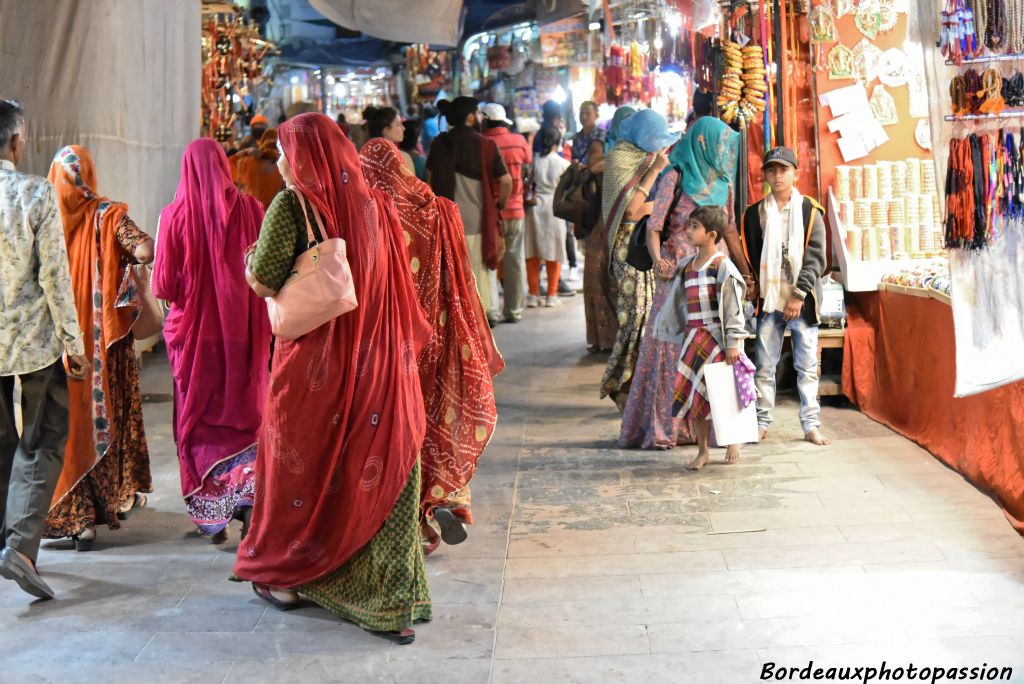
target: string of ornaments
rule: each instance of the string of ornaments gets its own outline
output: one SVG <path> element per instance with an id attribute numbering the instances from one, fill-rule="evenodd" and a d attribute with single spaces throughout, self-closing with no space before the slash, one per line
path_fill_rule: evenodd
<path id="1" fill-rule="evenodd" d="M 1019 55 L 1024 53 L 1024 0 L 947 0 L 941 15 L 942 21 L 940 40 L 940 50 L 947 60 L 960 65 L 964 60 L 979 57 L 987 51 L 995 55 Z"/>
<path id="2" fill-rule="evenodd" d="M 752 43 L 742 46 L 732 41 L 724 40 L 722 46 L 725 64 L 717 102 L 722 120 L 729 124 L 736 122 L 741 128 L 757 120 L 764 111 L 766 106 L 765 94 L 768 88 L 762 47 Z"/>
<path id="3" fill-rule="evenodd" d="M 961 139 L 954 138 L 950 140 L 946 187 L 946 247 L 952 249 L 981 250 L 996 241 L 1009 222 L 1020 224 L 1024 219 L 1024 130 L 1018 136 L 1005 128 L 995 133 L 971 134 Z"/>

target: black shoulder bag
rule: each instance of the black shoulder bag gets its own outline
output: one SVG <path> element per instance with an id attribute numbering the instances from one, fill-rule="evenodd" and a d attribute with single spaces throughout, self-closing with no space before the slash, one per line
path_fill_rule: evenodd
<path id="1" fill-rule="evenodd" d="M 631 236 L 626 259 L 626 263 L 639 271 L 644 272 L 652 270 L 654 263 L 647 246 L 647 233 L 648 215 L 639 220 L 634 227 L 634 232 Z M 664 227 L 661 232 L 661 240 L 663 244 L 667 238 L 668 227 L 671 223 L 677 205 L 682 194 L 680 185 L 677 183 L 675 188 L 672 202 L 666 215 Z"/>

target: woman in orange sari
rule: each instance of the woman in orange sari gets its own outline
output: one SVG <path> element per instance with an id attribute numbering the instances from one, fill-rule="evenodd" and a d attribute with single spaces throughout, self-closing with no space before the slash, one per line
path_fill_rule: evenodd
<path id="1" fill-rule="evenodd" d="M 55 187 L 64 227 L 78 317 L 83 329 L 86 355 L 93 362 L 90 383 L 69 383 L 70 428 L 63 467 L 43 533 L 46 538 L 72 537 L 79 552 L 91 549 L 96 536 L 95 526 L 104 523 L 114 530 L 129 510 L 146 505 L 144 493 L 152 491 L 149 457 L 143 425 L 138 365 L 131 329 L 140 312 L 140 302 L 129 265 L 153 261 L 153 241 L 129 219 L 126 206 L 98 195 L 95 165 L 88 150 L 75 145 L 61 148 L 51 166 L 48 177 Z"/>
<path id="2" fill-rule="evenodd" d="M 496 348 L 473 279 L 457 204 L 435 195 L 430 186 L 416 178 L 405 164 L 395 143 L 380 136 L 369 141 L 359 152 L 366 183 L 394 198 L 409 250 L 411 269 L 419 301 L 433 327 L 431 338 L 417 360 L 427 419 L 427 431 L 422 450 L 422 529 L 428 553 L 436 549 L 442 539 L 449 544 L 461 543 L 467 537 L 463 523 L 472 523 L 469 482 L 476 470 L 476 465 L 495 428 L 497 417 L 492 379 L 504 368 L 504 361 Z M 431 521 L 440 528 L 440 536 L 431 525 Z"/>
<path id="3" fill-rule="evenodd" d="M 279 155 L 277 144 L 278 137 L 276 129 L 269 129 L 263 133 L 258 146 L 238 152 L 234 170 L 235 174 L 234 179 L 237 186 L 241 191 L 256 198 L 262 205 L 265 210 L 284 187 L 284 182 L 277 166 Z"/>

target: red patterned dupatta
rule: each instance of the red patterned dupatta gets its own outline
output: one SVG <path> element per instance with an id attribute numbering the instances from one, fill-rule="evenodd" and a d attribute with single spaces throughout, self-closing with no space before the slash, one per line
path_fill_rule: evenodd
<path id="1" fill-rule="evenodd" d="M 426 427 L 416 359 L 430 333 L 417 299 L 399 220 L 391 198 L 365 185 L 356 149 L 327 116 L 310 113 L 291 118 L 278 132 L 297 187 L 323 217 L 328 238 L 344 238 L 360 306 L 296 340 L 277 340 L 269 391 L 259 443 L 252 527 L 239 547 L 235 573 L 242 579 L 283 588 L 304 585 L 337 570 L 376 535 L 391 512 L 416 463 Z"/>
<path id="2" fill-rule="evenodd" d="M 496 347 L 476 290 L 465 243 L 464 231 L 458 208 L 452 201 L 436 196 L 427 184 L 403 172 L 404 165 L 395 144 L 377 137 L 361 148 L 360 157 L 368 186 L 389 193 L 395 200 L 410 255 L 413 278 L 420 301 L 434 330 L 418 361 L 427 419 L 427 431 L 422 450 L 422 503 L 424 514 L 436 505 L 447 505 L 465 522 L 473 521 L 463 498 L 452 500 L 474 476 L 478 459 L 492 436 L 497 418 L 492 378 L 504 368 L 504 362 Z"/>

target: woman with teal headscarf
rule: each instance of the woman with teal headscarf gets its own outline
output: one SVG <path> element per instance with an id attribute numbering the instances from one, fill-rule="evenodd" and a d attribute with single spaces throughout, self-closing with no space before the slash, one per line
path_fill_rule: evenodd
<path id="1" fill-rule="evenodd" d="M 618 286 L 616 312 L 619 328 L 601 384 L 601 397 L 610 396 L 621 411 L 625 408 L 641 343 L 654 295 L 654 275 L 650 272 L 641 272 L 626 264 L 629 242 L 638 221 L 652 212 L 653 205 L 648 198 L 659 175 L 670 163 L 663 150 L 675 141 L 664 118 L 654 110 L 646 109 L 620 119 L 617 126 L 613 123 L 614 146 L 606 157 L 602 190 L 602 218 L 607 229 L 610 254 L 610 270 Z"/>
<path id="2" fill-rule="evenodd" d="M 605 144 L 605 153 L 609 152 L 612 148 L 617 140 L 621 139 L 621 126 L 622 122 L 637 112 L 636 108 L 628 106 L 621 106 L 614 112 Z"/>
<path id="3" fill-rule="evenodd" d="M 732 221 L 733 212 L 731 198 L 739 150 L 739 135 L 719 119 L 705 115 L 693 123 L 669 154 L 670 168 L 659 180 L 653 210 L 648 221 L 648 246 L 655 264 L 651 272 L 657 283 L 646 330 L 641 342 L 630 395 L 625 409 L 618 444 L 622 448 L 669 449 L 679 444 L 694 443 L 692 426 L 686 424 L 681 416 L 674 419 L 671 414 L 674 387 L 681 346 L 658 340 L 653 333 L 654 323 L 669 294 L 672 276 L 679 261 L 694 251 L 685 241 L 685 224 L 690 213 L 699 206 L 711 205 L 724 208 Z M 661 242 L 661 231 L 667 226 L 667 240 Z M 669 210 L 678 193 L 678 200 L 670 217 Z"/>

